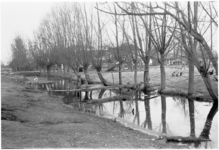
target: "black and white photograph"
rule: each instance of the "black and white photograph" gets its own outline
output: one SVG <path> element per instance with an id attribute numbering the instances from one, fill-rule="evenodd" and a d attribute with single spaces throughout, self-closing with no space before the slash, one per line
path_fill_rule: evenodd
<path id="1" fill-rule="evenodd" d="M 39 1 L 1 0 L 1 7 L 1 149 L 65 149 L 69 148 L 92 149 L 218 149 L 218 35 L 218 1 L 154 1 L 150 0 L 122 1 L 77 1 L 51 0 Z"/>

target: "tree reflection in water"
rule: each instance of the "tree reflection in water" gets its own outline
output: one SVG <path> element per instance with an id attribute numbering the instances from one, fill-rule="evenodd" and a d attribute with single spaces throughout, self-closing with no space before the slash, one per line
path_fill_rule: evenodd
<path id="1" fill-rule="evenodd" d="M 61 80 L 58 81 L 58 85 L 57 89 L 61 89 Z"/>
<path id="2" fill-rule="evenodd" d="M 145 110 L 146 116 L 145 120 L 142 125 L 143 125 L 143 126 L 145 129 L 147 125 L 148 129 L 152 130 L 152 123 L 151 119 L 150 104 L 150 95 L 146 96 L 146 93 L 144 93 L 144 100 Z"/>
<path id="3" fill-rule="evenodd" d="M 85 91 L 84 101 L 85 99 L 85 101 L 89 100 L 89 92 L 87 91 Z"/>
<path id="4" fill-rule="evenodd" d="M 167 133 L 166 124 L 166 97 L 162 96 L 161 97 L 161 109 L 162 107 L 161 116 L 162 124 L 161 129 L 162 127 L 162 133 Z"/>
<path id="5" fill-rule="evenodd" d="M 188 99 L 188 109 L 186 105 L 187 105 L 187 99 L 183 98 L 175 97 L 173 97 L 173 101 L 174 99 L 177 105 L 177 107 L 182 108 L 185 116 L 186 117 L 189 111 L 190 125 L 190 137 L 196 137 L 195 134 L 195 113 L 194 113 L 195 111 L 194 100 L 190 99 Z"/>
<path id="6" fill-rule="evenodd" d="M 210 110 L 207 116 L 205 124 L 203 129 L 199 137 L 200 138 L 206 139 L 210 139 L 209 136 L 210 132 L 213 119 L 216 114 L 218 110 L 218 101 L 214 101 L 216 102 L 213 102 L 212 108 Z M 205 149 L 209 148 L 209 145 L 211 149 L 212 148 L 211 146 L 211 142 L 205 141 L 207 142 L 204 142 L 200 143 L 202 142 L 195 143 L 195 147 L 201 147 L 201 144 L 205 143 L 204 144 L 204 148 L 207 148 Z"/>
<path id="7" fill-rule="evenodd" d="M 217 101 L 213 103 L 213 105 L 208 114 L 206 120 L 204 127 L 199 137 L 200 138 L 209 139 L 209 136 L 213 119 L 216 114 L 218 110 L 218 101 Z M 194 100 L 188 99 L 189 110 L 190 124 L 190 137 L 196 138 L 195 125 L 195 111 Z M 211 142 L 205 141 L 207 142 L 198 142 L 193 145 L 197 148 L 198 147 L 210 148 L 208 147 L 211 146 Z M 181 101 L 182 107 L 183 105 L 185 116 L 187 111 L 184 106 L 186 102 L 182 99 L 180 98 L 176 98 L 178 99 L 182 100 Z M 177 99 L 175 98 L 172 99 L 176 100 Z M 203 147 L 202 145 L 203 143 Z"/>
<path id="8" fill-rule="evenodd" d="M 213 119 L 216 114 L 218 110 L 218 101 L 215 101 L 214 100 L 213 105 L 208 114 L 207 117 L 204 127 L 199 137 L 202 138 L 209 139 L 209 136 L 210 132 Z"/>
<path id="9" fill-rule="evenodd" d="M 57 90 L 58 88 L 58 82 L 55 82 L 54 85 L 54 90 Z"/>
<path id="10" fill-rule="evenodd" d="M 99 114 L 101 114 L 103 111 L 104 106 L 103 103 L 98 103 L 100 104 L 96 104 L 95 107 L 96 111 L 99 110 Z M 101 89 L 101 91 L 99 93 L 98 99 L 102 99 L 103 96 L 106 90 L 107 89 Z"/>
<path id="11" fill-rule="evenodd" d="M 120 107 L 120 112 L 118 113 L 118 117 L 124 118 L 125 114 L 125 111 L 123 105 L 123 101 L 119 101 Z"/>
<path id="12" fill-rule="evenodd" d="M 139 91 L 136 91 L 135 94 L 135 114 L 133 122 L 134 123 L 137 118 L 137 124 L 139 127 L 140 123 L 140 119 L 139 110 L 138 103 L 138 99 L 139 95 L 138 97 Z"/>
<path id="13" fill-rule="evenodd" d="M 189 111 L 187 105 L 187 99 L 178 97 L 172 97 L 175 102 L 177 108 L 178 107 L 180 109 L 182 109 L 184 113 L 185 117 L 187 116 Z"/>
<path id="14" fill-rule="evenodd" d="M 189 109 L 190 123 L 190 136 L 192 137 L 196 137 L 195 132 L 195 118 L 194 109 L 195 111 L 194 105 L 194 101 L 190 99 L 188 99 Z"/>
<path id="15" fill-rule="evenodd" d="M 132 121 L 139 126 L 140 123 L 142 127 L 147 128 L 151 130 L 156 127 L 156 125 L 160 126 L 159 125 L 160 121 L 159 119 L 158 125 L 155 120 L 153 123 L 153 128 L 152 125 L 151 111 L 154 109 L 149 106 L 151 105 L 155 106 L 159 104 L 156 99 L 150 100 L 150 94 L 149 96 L 145 94 L 144 95 L 144 103 L 139 102 L 139 97 L 137 93 L 132 93 L 136 95 L 134 95 L 135 101 L 124 101 L 126 102 L 120 101 L 114 101 L 113 104 L 113 115 L 115 110 L 117 113 L 119 110 L 118 117 L 124 118 L 127 112 L 127 115 L 129 117 L 124 119 L 132 119 L 129 121 Z M 195 124 L 196 119 L 195 118 L 195 111 L 195 105 L 197 103 L 192 100 L 188 99 L 187 103 L 187 99 L 175 98 L 173 96 L 174 104 L 173 102 L 173 107 L 177 107 L 177 109 L 184 111 L 184 114 L 187 118 L 189 115 L 190 125 L 190 131 L 189 136 L 195 138 L 197 133 L 195 132 L 199 132 L 197 127 L 197 131 L 195 131 L 195 126 L 200 126 Z M 212 124 L 213 119 L 216 114 L 218 110 L 218 103 L 216 100 L 211 108 L 207 116 L 203 129 L 199 137 L 209 139 L 209 136 Z M 161 118 L 160 131 L 163 133 L 169 133 L 170 131 L 168 127 L 167 118 L 166 114 L 167 110 L 166 98 L 167 97 L 161 96 L 161 108 L 159 107 L 161 110 Z M 99 99 L 103 98 L 104 93 L 105 94 L 107 98 L 112 96 L 110 90 L 108 91 L 110 92 L 105 92 L 105 90 L 101 90 L 98 94 Z M 144 105 L 145 112 L 145 120 L 140 121 L 140 114 L 139 109 L 141 108 L 141 104 Z M 54 85 L 53 89 L 62 89 L 63 87 L 63 80 L 58 80 L 58 81 L 54 83 Z M 207 147 L 211 146 L 212 142 L 203 142 L 199 143 L 195 143 L 195 147 Z M 74 95 L 71 95 L 71 92 L 69 92 L 69 98 L 64 101 L 64 103 L 69 103 L 77 101 Z M 93 108 L 91 109 L 95 109 L 100 112 L 104 109 L 103 104 L 98 104 Z M 85 105 L 81 103 L 77 103 L 77 104 L 79 108 L 83 109 L 83 105 Z M 64 88 L 71 88 L 72 90 L 72 85 L 65 85 Z M 133 115 L 130 115 L 133 109 L 133 105 L 135 105 L 134 108 L 134 117 L 133 119 Z M 118 94 L 115 92 L 113 92 L 113 95 Z M 62 94 L 62 92 L 58 92 L 58 94 Z M 117 110 L 118 107 L 120 107 L 118 111 Z M 95 91 L 93 94 L 96 95 Z M 71 105 L 75 105 L 76 103 L 75 103 Z"/>

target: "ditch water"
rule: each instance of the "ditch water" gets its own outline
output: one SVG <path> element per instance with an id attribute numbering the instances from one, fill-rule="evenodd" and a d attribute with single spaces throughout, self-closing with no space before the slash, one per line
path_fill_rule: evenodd
<path id="1" fill-rule="evenodd" d="M 198 137 L 203 129 L 205 124 L 206 118 L 213 104 L 208 102 L 204 102 L 192 101 L 187 99 L 175 97 L 168 97 L 160 96 L 150 99 L 146 95 L 142 94 L 139 96 L 138 100 L 134 100 L 122 101 L 117 101 L 107 102 L 95 104 L 89 104 L 83 101 L 86 92 L 82 92 L 82 96 L 80 100 L 78 97 L 73 96 L 73 93 L 69 92 L 68 94 L 65 92 L 56 92 L 52 94 L 62 95 L 64 103 L 72 106 L 78 110 L 95 114 L 99 116 L 113 119 L 123 124 L 124 125 L 150 134 L 157 135 L 164 133 L 168 135 L 175 136 L 180 136 L 187 137 L 192 134 Z M 214 118 L 212 124 L 210 135 L 211 142 L 202 142 L 198 144 L 190 144 L 191 148 L 203 148 L 214 149 L 218 148 L 218 112 Z M 112 97 L 117 95 L 117 90 L 95 90 L 90 93 L 88 97 L 94 99 L 100 99 Z M 58 90 L 71 89 L 75 87 L 75 83 L 64 80 L 58 80 L 52 87 L 53 89 Z M 128 94 L 131 95 L 135 93 L 129 91 Z"/>

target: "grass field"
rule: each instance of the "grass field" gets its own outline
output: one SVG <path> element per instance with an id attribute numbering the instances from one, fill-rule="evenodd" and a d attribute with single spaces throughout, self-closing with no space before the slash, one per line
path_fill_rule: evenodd
<path id="1" fill-rule="evenodd" d="M 179 65 L 177 66 L 167 66 L 165 67 L 166 75 L 166 83 L 167 87 L 185 91 L 189 90 L 188 89 L 188 81 L 189 71 L 188 67 L 182 68 L 183 67 Z M 202 78 L 196 68 L 195 67 L 194 78 L 194 93 L 196 94 L 200 94 L 204 95 L 209 96 L 209 94 L 204 83 Z M 150 84 L 160 84 L 160 67 L 158 66 L 150 66 L 149 72 L 150 78 Z M 134 83 L 134 72 L 133 72 L 129 70 L 124 70 L 124 72 L 122 72 L 122 83 L 126 85 L 129 81 L 130 84 Z M 108 81 L 115 84 L 119 83 L 118 72 L 106 72 L 102 72 L 104 78 Z M 95 70 L 90 70 L 89 73 L 92 80 L 92 81 L 96 81 L 100 82 L 100 81 Z M 138 71 L 138 76 L 137 81 L 138 83 L 143 82 L 143 78 L 144 72 L 142 71 Z M 213 78 L 215 74 L 211 76 L 212 80 L 212 84 L 215 90 L 218 91 L 218 82 L 214 81 Z M 183 72 L 182 76 L 177 77 L 173 77 L 171 76 L 174 71 L 177 72 Z M 68 77 L 72 76 L 76 75 L 72 72 L 66 72 L 64 76 Z M 84 77 L 84 72 L 80 72 L 81 76 Z M 63 74 L 61 75 L 58 76 L 63 76 Z M 213 68 L 209 69 L 212 70 Z"/>
<path id="2" fill-rule="evenodd" d="M 181 69 L 183 67 L 179 66 L 168 66 L 165 68 L 166 74 L 166 83 L 167 87 L 188 91 L 188 83 L 189 71 L 188 67 Z M 205 85 L 202 78 L 196 68 L 195 67 L 194 80 L 194 93 L 200 93 L 205 95 L 209 95 Z M 150 77 L 150 83 L 153 84 L 158 84 L 161 82 L 160 75 L 160 70 L 159 66 L 152 66 L 154 67 L 150 67 L 149 73 Z M 123 72 L 122 75 L 122 82 L 123 84 L 127 84 L 127 82 L 132 83 L 134 83 L 134 72 Z M 114 83 L 118 83 L 119 82 L 118 77 L 118 73 L 114 73 L 116 72 L 112 73 L 103 73 L 104 78 L 109 81 L 113 83 L 113 77 L 114 79 Z M 144 73 L 143 71 L 139 71 L 138 74 L 138 79 L 137 77 L 138 83 L 143 81 L 143 77 Z M 174 71 L 179 72 L 183 72 L 183 75 L 178 77 L 173 77 L 171 76 Z M 91 78 L 96 81 L 100 81 L 99 80 L 96 73 L 95 72 L 91 74 L 90 73 Z M 214 87 L 217 92 L 218 90 L 218 82 L 212 80 L 213 87 Z M 213 80 L 213 75 L 211 77 Z"/>

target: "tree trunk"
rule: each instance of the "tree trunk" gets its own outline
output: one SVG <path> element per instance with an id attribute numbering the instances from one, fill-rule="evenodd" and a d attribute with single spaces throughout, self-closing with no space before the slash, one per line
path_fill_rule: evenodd
<path id="1" fill-rule="evenodd" d="M 121 66 L 121 62 L 119 65 L 119 85 L 122 85 L 122 77 Z M 119 93 L 121 94 L 121 90 L 122 91 L 120 87 L 119 89 Z"/>
<path id="2" fill-rule="evenodd" d="M 77 77 L 78 75 L 78 69 L 74 67 L 71 67 L 72 71 L 74 72 Z"/>
<path id="3" fill-rule="evenodd" d="M 107 86 L 112 85 L 112 84 L 105 80 L 103 77 L 101 72 L 97 71 L 98 76 L 101 82 L 104 86 Z"/>
<path id="4" fill-rule="evenodd" d="M 40 76 L 42 76 L 42 68 L 41 67 L 39 68 L 40 72 Z"/>
<path id="5" fill-rule="evenodd" d="M 209 136 L 212 123 L 214 117 L 218 110 L 218 96 L 214 90 L 211 83 L 211 79 L 209 77 L 208 73 L 203 73 L 199 71 L 202 77 L 208 91 L 214 102 L 213 101 L 213 105 L 207 117 L 204 128 L 201 134 L 200 135 L 201 138 L 204 138 L 209 139 Z"/>
<path id="6" fill-rule="evenodd" d="M 76 89 L 80 89 L 81 87 L 81 83 L 82 85 L 81 80 L 81 76 L 79 74 L 77 77 L 77 82 Z M 75 93 L 77 97 L 78 96 L 80 99 L 81 101 L 81 91 L 80 91 Z"/>
<path id="7" fill-rule="evenodd" d="M 119 85 L 122 85 L 122 76 L 121 67 L 122 63 L 120 63 L 119 68 Z"/>
<path id="8" fill-rule="evenodd" d="M 210 60 L 212 63 L 216 71 L 217 76 L 218 74 L 218 64 L 216 58 L 214 57 L 210 47 L 208 45 L 204 39 L 203 37 L 201 41 L 200 40 L 201 43 L 208 55 Z"/>
<path id="9" fill-rule="evenodd" d="M 80 89 L 81 87 L 81 76 L 79 74 L 77 77 L 77 84 L 76 89 Z"/>
<path id="10" fill-rule="evenodd" d="M 149 58 L 147 55 L 145 58 L 144 65 L 145 63 L 144 76 L 144 90 L 146 93 L 147 88 L 151 87 L 150 86 L 149 81 Z"/>
<path id="11" fill-rule="evenodd" d="M 134 67 L 134 84 L 138 83 L 137 82 L 137 56 L 138 58 L 137 53 L 137 45 L 136 38 L 135 27 L 138 32 L 138 25 L 137 27 L 136 17 L 135 19 L 133 15 L 132 18 L 132 27 L 134 42 L 134 50 L 135 54 L 133 58 L 135 59 L 133 59 Z M 134 6 L 135 8 L 133 1 L 131 4 L 132 12 L 134 12 Z M 136 27 L 135 25 L 136 23 Z"/>
<path id="12" fill-rule="evenodd" d="M 58 70 L 57 71 L 58 75 L 61 75 L 62 71 L 60 70 L 62 70 L 60 65 L 59 67 L 58 65 Z"/>
<path id="13" fill-rule="evenodd" d="M 89 93 L 90 92 L 86 91 L 85 92 L 84 100 L 89 100 Z"/>
<path id="14" fill-rule="evenodd" d="M 51 75 L 51 66 L 48 66 L 46 67 L 47 71 L 47 77 L 49 78 Z"/>
<path id="15" fill-rule="evenodd" d="M 65 71 L 66 67 L 64 63 L 63 65 L 63 75 L 65 75 Z"/>
<path id="16" fill-rule="evenodd" d="M 44 76 L 47 76 L 47 66 L 44 66 Z"/>
<path id="17" fill-rule="evenodd" d="M 194 62 L 191 56 L 188 55 L 187 58 L 188 56 L 189 70 L 189 80 L 188 95 L 192 95 L 194 90 Z M 191 37 L 189 34 L 189 39 L 188 37 L 190 45 L 189 48 L 190 46 L 190 50 L 194 55 L 196 51 L 197 42 L 194 38 L 193 41 Z M 194 28 L 197 32 L 197 18 L 198 20 L 197 16 L 198 12 L 197 2 L 194 2 L 194 16 L 193 20 L 194 24 Z M 188 11 L 190 10 L 190 2 L 188 2 L 188 6 L 189 10 Z M 190 18 L 189 19 L 190 21 Z"/>
<path id="18" fill-rule="evenodd" d="M 84 67 L 84 72 L 86 80 L 88 84 L 93 84 L 93 82 L 92 82 L 88 73 L 88 67 Z"/>
<path id="19" fill-rule="evenodd" d="M 137 84 L 137 60 L 135 60 L 134 71 L 134 84 Z"/>
<path id="20" fill-rule="evenodd" d="M 161 56 L 160 60 L 160 64 L 161 78 L 161 91 L 166 88 L 166 78 L 165 71 L 164 58 L 164 54 L 160 54 Z"/>
<path id="21" fill-rule="evenodd" d="M 101 89 L 100 93 L 99 94 L 98 99 L 102 99 L 103 95 L 106 90 L 107 89 Z"/>
<path id="22" fill-rule="evenodd" d="M 192 95 L 194 90 L 194 63 L 191 59 L 190 61 L 190 57 L 188 60 L 189 66 L 189 80 L 188 91 L 188 95 Z"/>
<path id="23" fill-rule="evenodd" d="M 207 75 L 205 75 L 199 71 L 202 77 L 208 91 L 214 102 L 217 101 L 218 101 L 218 96 L 216 92 L 212 86 L 211 81 L 211 80 L 208 73 L 205 74 Z"/>
<path id="24" fill-rule="evenodd" d="M 118 57 L 119 65 L 119 84 L 122 85 L 122 72 L 121 71 L 122 59 L 120 55 L 119 48 L 118 32 L 118 24 L 117 26 L 118 19 L 117 21 L 118 17 L 117 19 L 117 13 L 115 5 L 114 4 L 115 17 L 115 21 L 116 35 L 115 34 L 116 38 L 116 48 Z M 120 92 L 121 94 L 121 89 Z"/>
<path id="25" fill-rule="evenodd" d="M 61 89 L 65 90 L 65 80 L 63 78 L 61 81 Z M 63 91 L 62 94 L 65 95 L 65 91 Z"/>

